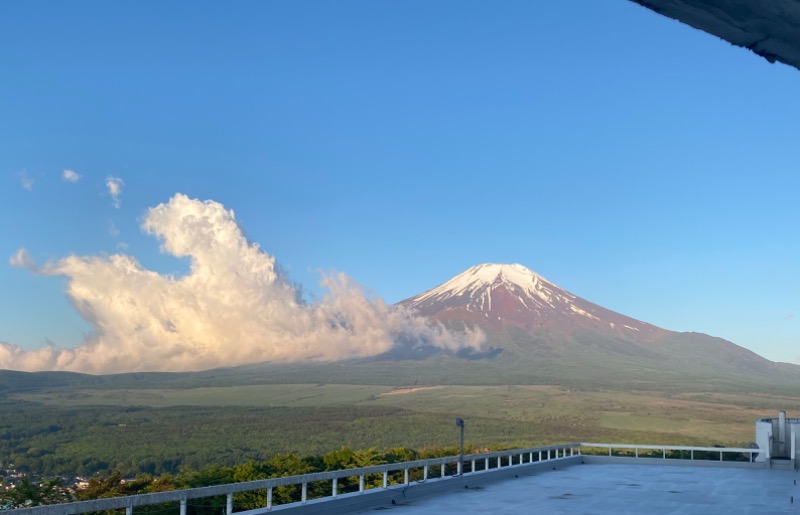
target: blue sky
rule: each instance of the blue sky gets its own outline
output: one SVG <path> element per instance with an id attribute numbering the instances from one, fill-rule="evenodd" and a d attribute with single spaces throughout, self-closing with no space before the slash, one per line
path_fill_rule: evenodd
<path id="1" fill-rule="evenodd" d="M 22 247 L 40 265 L 70 256 L 131 255 L 146 269 L 177 276 L 187 273 L 187 261 L 159 251 L 159 239 L 140 230 L 146 211 L 181 193 L 200 200 L 212 199 L 233 210 L 248 239 L 275 257 L 309 296 L 323 296 L 321 272 L 342 271 L 391 304 L 430 288 L 481 262 L 521 263 L 581 297 L 627 315 L 671 330 L 704 332 L 728 339 L 775 360 L 800 362 L 800 247 L 796 233 L 800 187 L 800 73 L 622 0 L 568 2 L 218 2 L 15 2 L 0 6 L 0 278 L 0 341 L 34 349 L 47 343 L 76 348 L 97 330 L 72 307 L 63 276 L 39 275 L 8 261 Z M 105 182 L 109 177 L 123 181 L 117 208 Z M 81 176 L 75 183 L 63 179 L 64 169 Z"/>

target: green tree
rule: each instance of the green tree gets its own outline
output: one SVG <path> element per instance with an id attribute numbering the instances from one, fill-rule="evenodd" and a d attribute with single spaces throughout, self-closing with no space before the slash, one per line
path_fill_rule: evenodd
<path id="1" fill-rule="evenodd" d="M 282 477 L 306 474 L 318 471 L 310 464 L 308 459 L 303 459 L 292 453 L 282 453 L 274 456 L 265 463 L 269 470 L 269 477 Z M 301 487 L 296 485 L 275 488 L 273 492 L 273 503 L 278 504 L 282 504 L 299 501 L 301 498 Z"/>
<path id="2" fill-rule="evenodd" d="M 40 483 L 36 483 L 24 477 L 14 488 L 0 493 L 0 506 L 8 506 L 12 509 L 29 507 L 42 505 L 63 503 L 72 501 L 73 497 L 60 480 L 47 480 Z"/>

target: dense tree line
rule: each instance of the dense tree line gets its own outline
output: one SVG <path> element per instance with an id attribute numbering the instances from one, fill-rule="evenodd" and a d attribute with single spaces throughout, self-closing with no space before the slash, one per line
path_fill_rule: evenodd
<path id="1" fill-rule="evenodd" d="M 12 464 L 19 471 L 44 477 L 87 477 L 119 470 L 128 478 L 142 473 L 157 476 L 178 473 L 185 468 L 200 469 L 213 462 L 226 467 L 253 460 L 259 462 L 278 452 L 289 451 L 305 455 L 321 454 L 344 445 L 354 448 L 375 448 L 445 446 L 457 443 L 457 431 L 450 413 L 420 413 L 392 407 L 295 407 L 181 406 L 166 408 L 111 406 L 55 406 L 0 397 L 0 471 Z M 484 418 L 469 420 L 468 440 L 486 445 L 522 446 L 538 443 L 530 438 L 532 430 L 530 422 Z"/>

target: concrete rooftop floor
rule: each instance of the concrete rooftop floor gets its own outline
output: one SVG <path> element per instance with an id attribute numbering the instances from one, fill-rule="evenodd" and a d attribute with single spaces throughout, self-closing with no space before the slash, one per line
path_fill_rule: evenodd
<path id="1" fill-rule="evenodd" d="M 788 470 L 623 464 L 578 464 L 563 469 L 491 483 L 484 486 L 444 493 L 391 506 L 382 506 L 358 512 L 363 514 L 390 510 L 399 515 L 442 513 L 456 513 L 460 515 L 493 513 L 512 514 L 546 513 L 617 514 L 757 514 L 800 513 L 800 488 L 794 484 L 799 474 Z M 790 496 L 795 496 L 795 503 L 790 502 Z"/>

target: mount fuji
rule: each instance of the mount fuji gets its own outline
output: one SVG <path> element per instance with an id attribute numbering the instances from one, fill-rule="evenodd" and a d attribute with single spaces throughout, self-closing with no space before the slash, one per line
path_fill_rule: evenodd
<path id="1" fill-rule="evenodd" d="M 749 350 L 723 339 L 700 333 L 670 331 L 609 310 L 573 294 L 520 264 L 481 264 L 472 267 L 442 284 L 399 303 L 420 315 L 457 330 L 465 327 L 480 328 L 487 334 L 487 344 L 494 352 L 481 354 L 492 356 L 501 368 L 522 376 L 529 375 L 555 381 L 567 376 L 582 382 L 607 381 L 622 377 L 635 378 L 645 382 L 659 376 L 660 385 L 667 381 L 704 381 L 721 379 L 738 383 L 744 381 L 752 384 L 783 377 L 796 382 L 800 368 L 770 361 Z"/>
<path id="2" fill-rule="evenodd" d="M 611 311 L 574 295 L 520 264 L 482 264 L 472 267 L 439 286 L 400 303 L 415 310 L 420 314 L 444 322 L 458 322 L 479 326 L 491 332 L 510 324 L 529 331 L 540 329 L 592 329 L 616 332 L 621 336 L 634 336 L 638 339 L 649 339 L 664 335 L 665 331 L 657 327 Z"/>

